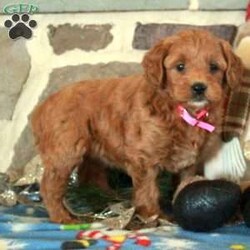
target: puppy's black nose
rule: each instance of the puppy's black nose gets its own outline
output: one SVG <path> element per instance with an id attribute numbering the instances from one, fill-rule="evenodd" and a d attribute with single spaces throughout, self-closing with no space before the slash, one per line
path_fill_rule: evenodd
<path id="1" fill-rule="evenodd" d="M 204 93 L 207 88 L 208 87 L 204 84 L 200 82 L 197 82 L 193 84 L 192 87 L 191 87 L 194 94 L 200 95 L 204 94 Z"/>

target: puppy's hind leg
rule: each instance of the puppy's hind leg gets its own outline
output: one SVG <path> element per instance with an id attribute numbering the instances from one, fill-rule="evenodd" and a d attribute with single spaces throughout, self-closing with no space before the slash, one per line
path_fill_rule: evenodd
<path id="1" fill-rule="evenodd" d="M 61 223 L 72 223 L 76 222 L 76 218 L 73 217 L 66 209 L 63 204 L 63 198 L 67 189 L 68 179 L 75 165 L 74 164 L 68 165 L 63 165 L 65 166 L 60 165 L 60 167 L 50 164 L 49 165 L 47 161 L 46 165 L 40 187 L 40 192 L 49 215 L 52 222 Z"/>
<path id="2" fill-rule="evenodd" d="M 75 154 L 66 152 L 63 154 L 56 154 L 56 153 L 42 157 L 44 162 L 45 167 L 43 177 L 41 183 L 40 190 L 43 201 L 46 207 L 52 222 L 61 223 L 75 223 L 79 222 L 76 218 L 71 215 L 63 205 L 63 198 L 66 192 L 67 187 L 69 178 L 74 168 L 81 163 L 82 158 L 82 154 Z"/>

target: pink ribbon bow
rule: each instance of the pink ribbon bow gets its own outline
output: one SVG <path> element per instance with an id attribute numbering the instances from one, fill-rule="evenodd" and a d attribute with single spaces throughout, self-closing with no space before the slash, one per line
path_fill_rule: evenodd
<path id="1" fill-rule="evenodd" d="M 213 132 L 215 129 L 216 128 L 212 125 L 208 123 L 202 121 L 201 119 L 208 116 L 208 111 L 204 109 L 203 109 L 197 114 L 195 118 L 191 116 L 188 112 L 183 106 L 180 105 L 177 107 L 180 115 L 183 119 L 185 121 L 192 126 L 196 126 L 205 130 L 210 131 L 208 132 Z"/>

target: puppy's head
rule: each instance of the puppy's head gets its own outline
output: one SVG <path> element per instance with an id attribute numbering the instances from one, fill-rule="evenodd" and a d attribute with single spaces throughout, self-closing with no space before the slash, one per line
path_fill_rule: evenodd
<path id="1" fill-rule="evenodd" d="M 145 72 L 145 76 L 148 82 L 157 88 L 168 90 L 172 98 L 177 102 L 194 106 L 201 107 L 214 103 L 219 103 L 224 97 L 224 89 L 226 84 L 234 90 L 240 84 L 243 71 L 243 67 L 239 58 L 233 53 L 230 45 L 225 41 L 215 37 L 207 31 L 197 30 L 189 30 L 181 32 L 174 36 L 169 37 L 161 41 L 146 54 L 142 62 Z"/>

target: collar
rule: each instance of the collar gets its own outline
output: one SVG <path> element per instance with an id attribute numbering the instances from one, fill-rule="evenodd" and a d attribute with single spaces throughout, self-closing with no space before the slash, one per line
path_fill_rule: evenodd
<path id="1" fill-rule="evenodd" d="M 209 114 L 207 110 L 206 109 L 202 109 L 194 116 L 196 117 L 191 116 L 188 112 L 182 105 L 178 105 L 177 108 L 177 110 L 180 116 L 185 122 L 192 126 L 196 126 L 202 129 L 206 130 L 210 132 L 213 132 L 215 129 L 216 128 L 212 125 L 208 123 L 203 121 Z"/>

